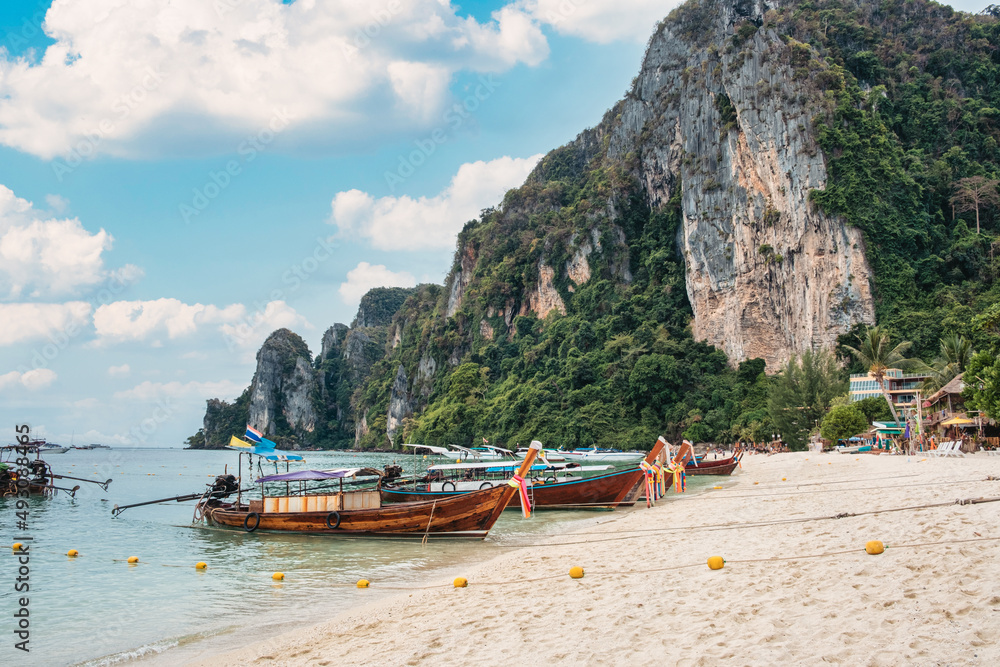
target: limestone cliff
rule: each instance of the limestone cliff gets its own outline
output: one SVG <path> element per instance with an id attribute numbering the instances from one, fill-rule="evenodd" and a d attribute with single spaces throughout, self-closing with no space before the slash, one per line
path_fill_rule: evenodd
<path id="1" fill-rule="evenodd" d="M 271 437 L 277 434 L 280 422 L 284 422 L 298 437 L 306 437 L 315 430 L 317 419 L 314 398 L 318 392 L 318 382 L 311 366 L 311 355 L 304 341 L 297 335 L 286 329 L 279 329 L 270 335 L 259 351 L 257 357 L 257 368 L 251 385 L 248 418 L 248 423 Z"/>
<path id="2" fill-rule="evenodd" d="M 599 168 L 624 168 L 636 179 L 649 206 L 656 211 L 678 195 L 683 219 L 677 245 L 686 265 L 686 289 L 694 313 L 693 336 L 725 350 L 732 364 L 754 357 L 764 358 L 772 372 L 792 354 L 834 345 L 837 337 L 859 322 L 874 322 L 871 274 L 861 231 L 820 211 L 810 201 L 810 192 L 826 188 L 826 161 L 816 142 L 813 117 L 822 107 L 822 92 L 792 71 L 805 60 L 821 70 L 826 64 L 805 44 L 790 43 L 764 21 L 769 5 L 761 0 L 704 0 L 687 3 L 662 22 L 650 42 L 640 71 L 627 95 L 596 128 L 581 133 L 574 142 L 545 158 L 525 187 Z M 518 314 L 545 317 L 550 311 L 567 312 L 565 299 L 556 287 L 565 276 L 567 293 L 590 279 L 593 255 L 604 254 L 610 277 L 622 285 L 633 281 L 628 238 L 620 226 L 624 193 L 620 190 L 588 212 L 592 227 L 574 230 L 568 239 L 547 238 L 535 279 L 515 298 Z M 467 291 L 476 287 L 474 275 L 489 275 L 482 262 L 496 263 L 499 258 L 465 240 L 458 250 L 456 265 L 449 279 L 448 317 L 456 314 Z M 519 220 L 545 217 L 552 209 L 553 196 L 506 200 L 502 216 L 512 230 L 521 227 Z M 559 265 L 548 265 L 546 258 L 559 245 L 568 258 Z M 495 335 L 496 325 L 486 320 L 479 326 L 484 337 Z"/>
<path id="3" fill-rule="evenodd" d="M 664 204 L 681 188 L 683 226 L 679 241 L 686 264 L 688 294 L 694 313 L 694 335 L 724 350 L 733 362 L 762 357 L 773 370 L 793 353 L 830 346 L 856 322 L 874 322 L 869 268 L 860 231 L 818 211 L 809 201 L 809 191 L 826 187 L 826 165 L 813 136 L 816 91 L 793 75 L 791 49 L 774 30 L 764 26 L 765 1 L 706 0 L 686 5 L 661 26 L 651 41 L 640 73 L 622 105 L 609 138 L 609 157 L 618 160 L 638 155 L 636 171 L 653 206 Z"/>

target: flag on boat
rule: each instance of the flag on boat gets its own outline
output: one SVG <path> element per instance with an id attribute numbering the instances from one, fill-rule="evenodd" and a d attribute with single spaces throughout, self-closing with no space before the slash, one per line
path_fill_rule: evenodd
<path id="1" fill-rule="evenodd" d="M 276 449 L 276 443 L 266 438 L 262 437 L 258 443 L 259 448 L 264 449 Z"/>
<path id="2" fill-rule="evenodd" d="M 488 440 L 484 437 L 482 439 L 484 444 L 488 444 Z"/>
<path id="3" fill-rule="evenodd" d="M 254 447 L 254 444 L 243 440 L 235 436 L 231 436 L 231 439 L 229 445 L 230 447 L 239 448 L 249 448 Z"/>
<path id="4" fill-rule="evenodd" d="M 247 424 L 245 435 L 247 439 L 257 443 L 260 443 L 263 436 L 261 432 L 248 425 Z"/>

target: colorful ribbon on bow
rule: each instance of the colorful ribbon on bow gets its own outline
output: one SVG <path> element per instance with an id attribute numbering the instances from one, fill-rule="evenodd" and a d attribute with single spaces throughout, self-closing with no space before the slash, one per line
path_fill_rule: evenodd
<path id="1" fill-rule="evenodd" d="M 663 476 L 664 475 L 662 465 L 658 462 L 652 464 L 642 461 L 639 465 L 643 471 L 646 491 L 647 507 L 649 507 L 662 496 L 661 491 Z"/>
<path id="2" fill-rule="evenodd" d="M 683 493 L 686 489 L 686 476 L 685 467 L 682 463 L 671 468 L 670 471 L 673 477 L 673 485 L 676 493 Z"/>
<path id="3" fill-rule="evenodd" d="M 524 518 L 530 518 L 531 504 L 528 494 L 527 487 L 527 483 L 525 479 L 516 474 L 508 482 L 509 485 L 518 489 L 520 497 L 522 512 Z"/>

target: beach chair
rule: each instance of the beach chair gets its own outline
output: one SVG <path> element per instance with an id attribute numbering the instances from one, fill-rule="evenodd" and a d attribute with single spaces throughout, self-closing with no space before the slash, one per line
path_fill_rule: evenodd
<path id="1" fill-rule="evenodd" d="M 950 455 L 951 450 L 955 443 L 952 441 L 945 441 L 938 445 L 937 449 L 929 451 L 928 455 L 936 457 L 944 457 Z"/>
<path id="2" fill-rule="evenodd" d="M 963 443 L 960 439 L 959 441 L 954 441 L 952 450 L 947 454 L 950 456 L 961 457 L 965 457 L 965 453 L 961 449 Z"/>

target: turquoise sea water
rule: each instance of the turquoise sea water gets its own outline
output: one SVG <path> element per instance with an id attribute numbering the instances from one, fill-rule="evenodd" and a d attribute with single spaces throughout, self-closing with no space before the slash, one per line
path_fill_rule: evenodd
<path id="1" fill-rule="evenodd" d="M 544 512 L 524 521 L 519 512 L 506 511 L 486 541 L 435 540 L 422 547 L 419 539 L 326 538 L 191 527 L 193 502 L 133 508 L 112 519 L 112 506 L 199 491 L 227 466 L 235 474 L 235 452 L 135 449 L 69 451 L 45 456 L 57 473 L 99 480 L 114 479 L 107 493 L 94 484 L 83 484 L 74 499 L 62 493 L 51 499 L 31 498 L 27 530 L 17 530 L 13 500 L 0 500 L 0 613 L 4 619 L 0 648 L 0 664 L 43 665 L 111 665 L 132 662 L 174 664 L 210 651 L 230 649 L 275 633 L 319 622 L 342 610 L 390 593 L 377 587 L 414 584 L 434 575 L 459 576 L 462 566 L 500 554 L 504 546 L 533 541 L 531 536 L 565 528 L 565 522 L 608 519 L 608 512 Z M 10 543 L 30 536 L 30 653 L 15 650 L 13 615 L 23 594 L 14 592 L 18 564 Z M 381 466 L 397 460 L 410 472 L 415 458 L 385 454 L 310 453 L 303 468 Z M 360 591 L 353 586 L 360 577 L 372 580 L 374 588 Z M 285 582 L 275 583 L 270 575 L 278 570 L 286 574 Z M 209 564 L 205 572 L 193 568 L 199 560 Z M 140 565 L 126 564 L 128 556 L 139 556 Z M 67 558 L 67 550 L 78 549 L 80 557 Z"/>

